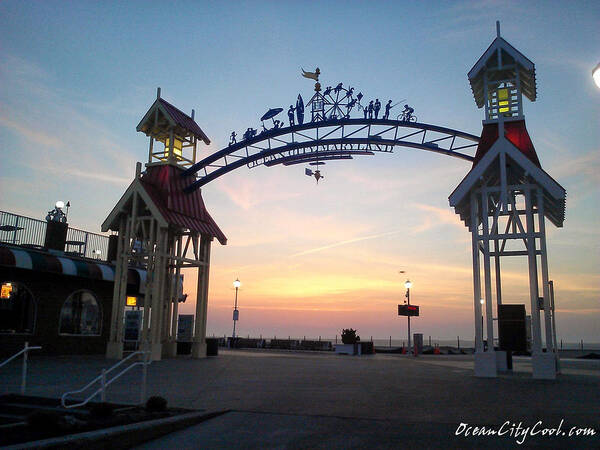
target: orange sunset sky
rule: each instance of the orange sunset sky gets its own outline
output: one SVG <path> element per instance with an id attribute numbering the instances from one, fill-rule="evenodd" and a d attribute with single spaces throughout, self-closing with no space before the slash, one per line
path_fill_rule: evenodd
<path id="1" fill-rule="evenodd" d="M 177 9 L 167 3 L 129 2 L 19 2 L 1 2 L 0 89 L 0 198 L 2 210 L 42 219 L 57 200 L 70 201 L 69 225 L 95 232 L 134 177 L 136 161 L 147 161 L 147 138 L 134 130 L 161 86 L 163 98 L 195 117 L 212 142 L 200 148 L 200 159 L 226 146 L 233 129 L 241 136 L 248 127 L 260 128 L 260 117 L 270 108 L 289 108 L 300 92 L 306 101 L 312 93 L 313 82 L 301 77 L 301 71 L 320 67 L 323 87 L 342 82 L 371 99 L 391 100 L 412 105 L 419 121 L 481 135 L 483 112 L 476 107 L 466 74 L 496 36 L 495 20 L 501 20 L 503 37 L 536 64 L 537 102 L 524 101 L 525 121 L 543 168 L 567 190 L 566 222 L 562 230 L 547 225 L 550 277 L 555 282 L 558 340 L 600 342 L 600 147 L 600 90 L 594 84 L 590 72 L 598 62 L 600 3 L 596 2 L 300 2 L 182 2 Z M 411 302 L 421 306 L 421 316 L 412 322 L 414 331 L 436 339 L 472 339 L 474 326 L 470 236 L 448 204 L 448 196 L 471 168 L 465 161 L 416 149 L 398 148 L 393 152 L 326 164 L 320 183 L 304 175 L 304 166 L 241 168 L 201 188 L 208 210 L 229 239 L 226 247 L 213 242 L 207 334 L 231 335 L 235 277 L 241 279 L 239 335 L 334 337 L 343 328 L 354 327 L 362 338 L 406 339 L 406 319 L 397 317 L 397 304 L 404 302 L 404 279 L 412 280 Z M 529 304 L 526 257 L 503 261 L 504 302 Z M 180 312 L 194 312 L 195 274 L 186 274 L 185 291 L 191 296 Z"/>

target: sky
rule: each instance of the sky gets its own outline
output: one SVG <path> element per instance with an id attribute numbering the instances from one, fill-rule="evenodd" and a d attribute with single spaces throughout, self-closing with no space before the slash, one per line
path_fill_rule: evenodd
<path id="1" fill-rule="evenodd" d="M 600 3 L 592 1 L 365 2 L 349 1 L 158 2 L 10 1 L 0 2 L 0 156 L 0 209 L 42 219 L 57 200 L 71 201 L 70 225 L 95 232 L 134 177 L 136 161 L 147 161 L 148 138 L 134 130 L 162 87 L 162 97 L 194 116 L 212 143 L 200 149 L 202 158 L 226 146 L 231 132 L 260 126 L 259 118 L 268 108 L 289 106 L 300 92 L 306 100 L 313 87 L 299 72 L 320 67 L 323 86 L 344 82 L 371 98 L 407 100 L 421 121 L 480 135 L 484 113 L 475 105 L 466 74 L 496 36 L 495 20 L 500 20 L 503 37 L 536 64 L 538 99 L 534 103 L 524 100 L 525 121 L 543 168 L 567 190 L 566 222 L 561 230 L 547 225 L 550 277 L 555 283 L 558 339 L 600 343 L 600 239 L 598 202 L 600 191 L 600 90 L 592 83 L 591 70 L 600 60 Z M 235 278 L 240 278 L 238 334 L 251 336 L 334 337 L 344 328 L 354 327 L 362 337 L 404 339 L 407 321 L 397 316 L 397 304 L 404 302 L 404 280 L 412 279 L 411 302 L 421 306 L 421 316 L 412 321 L 412 330 L 436 339 L 473 338 L 473 303 L 470 235 L 448 204 L 448 196 L 471 168 L 465 161 L 415 149 L 397 148 L 394 153 L 326 164 L 321 183 L 303 175 L 304 166 L 240 168 L 201 188 L 207 208 L 228 238 L 227 246 L 212 245 L 207 334 L 231 335 Z M 529 304 L 526 258 L 503 264 L 504 302 Z M 195 274 L 188 274 L 185 287 L 191 298 L 182 308 L 184 313 L 194 312 Z"/>

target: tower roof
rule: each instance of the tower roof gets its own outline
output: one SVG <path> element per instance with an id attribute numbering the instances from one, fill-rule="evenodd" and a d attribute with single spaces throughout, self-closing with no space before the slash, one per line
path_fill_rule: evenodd
<path id="1" fill-rule="evenodd" d="M 488 48 L 468 73 L 468 76 L 476 103 L 479 108 L 483 107 L 485 103 L 483 74 L 487 71 L 497 71 L 494 75 L 494 79 L 501 80 L 514 78 L 518 77 L 520 79 L 521 91 L 532 102 L 536 100 L 537 93 L 535 67 L 534 63 L 516 49 L 504 39 L 498 35 Z"/>
<path id="2" fill-rule="evenodd" d="M 470 202 L 469 193 L 485 184 L 493 186 L 498 184 L 501 171 L 498 167 L 499 156 L 502 151 L 507 159 L 506 169 L 508 185 L 524 185 L 532 182 L 538 185 L 543 190 L 544 200 L 544 214 L 556 227 L 562 227 L 565 218 L 566 196 L 566 190 L 548 174 L 514 143 L 505 137 L 499 137 L 458 185 L 449 197 L 449 202 L 467 226 L 471 226 Z M 533 198 L 534 204 L 537 204 L 537 199 Z"/>
<path id="3" fill-rule="evenodd" d="M 540 162 L 532 142 L 526 129 L 525 120 L 519 120 L 504 123 L 504 137 L 507 139 L 520 151 L 536 165 L 541 168 Z M 473 162 L 473 168 L 481 159 L 498 139 L 499 135 L 499 128 L 498 123 L 489 123 L 484 124 L 481 136 Z"/>
<path id="4" fill-rule="evenodd" d="M 216 238 L 222 245 L 226 245 L 227 239 L 207 210 L 203 201 L 200 189 L 190 193 L 184 192 L 184 188 L 194 180 L 194 176 L 182 176 L 183 168 L 170 165 L 162 166 L 150 166 L 142 176 L 135 179 L 102 224 L 102 231 L 112 230 L 116 232 L 119 228 L 119 218 L 123 211 L 130 208 L 134 193 L 139 194 L 144 206 L 159 223 L 161 227 L 171 226 L 186 229 Z"/>
<path id="5" fill-rule="evenodd" d="M 160 138 L 161 133 L 158 127 L 161 121 L 166 121 L 167 126 L 164 131 L 170 127 L 175 127 L 181 136 L 191 135 L 203 141 L 208 145 L 210 140 L 197 124 L 194 119 L 177 108 L 159 96 L 144 116 L 136 128 L 137 132 L 143 132 L 148 136 L 153 135 Z"/>
<path id="6" fill-rule="evenodd" d="M 209 235 L 218 239 L 221 244 L 225 245 L 228 240 L 208 212 L 203 201 L 200 190 L 188 193 L 184 192 L 185 187 L 194 181 L 194 176 L 182 177 L 183 168 L 167 165 L 148 167 L 145 174 L 141 177 L 140 182 L 168 223 Z"/>

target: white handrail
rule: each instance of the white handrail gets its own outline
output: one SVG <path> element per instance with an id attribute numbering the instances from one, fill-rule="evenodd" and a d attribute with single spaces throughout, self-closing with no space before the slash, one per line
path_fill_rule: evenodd
<path id="1" fill-rule="evenodd" d="M 27 370 L 28 364 L 27 365 L 28 355 L 28 351 L 42 349 L 42 346 L 36 346 L 30 347 L 27 342 L 25 342 L 23 350 L 19 351 L 19 352 L 12 356 L 2 363 L 0 364 L 0 368 L 7 364 L 22 354 L 23 354 L 23 363 L 21 381 L 21 395 L 25 395 L 26 385 Z"/>
<path id="2" fill-rule="evenodd" d="M 61 396 L 61 403 L 64 408 L 72 408 L 85 405 L 99 393 L 101 397 L 101 401 L 105 403 L 106 397 L 106 388 L 119 378 L 124 374 L 136 366 L 141 365 L 143 370 L 142 375 L 142 381 L 140 399 L 141 404 L 145 403 L 146 392 L 147 366 L 152 363 L 149 357 L 150 351 L 138 351 L 133 353 L 108 369 L 102 369 L 102 373 L 81 389 L 73 391 L 67 392 Z M 65 403 L 69 395 L 80 393 L 85 391 L 99 381 L 101 386 L 94 391 L 91 395 L 81 402 L 68 405 Z M 143 355 L 143 360 L 131 364 L 108 381 L 106 379 L 106 375 L 120 366 L 130 359 L 138 355 Z"/>

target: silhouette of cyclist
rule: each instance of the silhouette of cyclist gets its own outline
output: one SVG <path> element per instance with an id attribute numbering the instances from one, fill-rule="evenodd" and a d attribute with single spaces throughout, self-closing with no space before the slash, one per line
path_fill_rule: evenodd
<path id="1" fill-rule="evenodd" d="M 411 118 L 413 113 L 414 113 L 414 109 L 408 105 L 406 104 L 404 105 L 404 109 L 402 112 L 404 116 L 404 121 L 410 121 Z"/>

